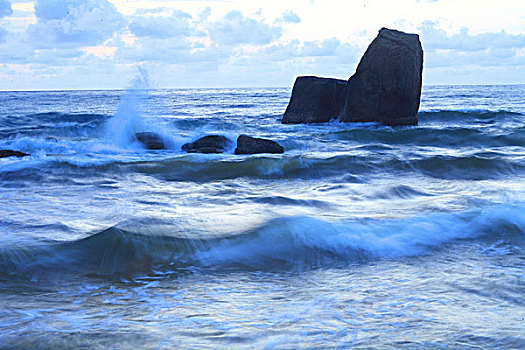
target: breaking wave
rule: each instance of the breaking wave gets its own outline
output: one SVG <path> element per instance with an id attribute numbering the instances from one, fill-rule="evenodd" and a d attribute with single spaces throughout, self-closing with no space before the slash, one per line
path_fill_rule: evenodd
<path id="1" fill-rule="evenodd" d="M 396 220 L 376 219 L 354 219 L 336 223 L 305 216 L 279 218 L 271 220 L 251 230 L 242 233 L 209 238 L 184 230 L 155 232 L 148 227 L 125 229 L 115 226 L 82 239 L 68 242 L 28 244 L 4 244 L 0 253 L 1 275 L 14 277 L 28 275 L 34 278 L 40 275 L 73 273 L 97 276 L 132 275 L 136 273 L 147 273 L 154 269 L 176 270 L 193 268 L 219 270 L 232 268 L 237 269 L 312 268 L 337 264 L 357 263 L 374 259 L 391 259 L 424 255 L 458 240 L 488 239 L 487 246 L 493 241 L 503 241 L 513 245 L 525 245 L 525 213 L 523 206 L 519 205 L 499 205 L 456 213 L 444 213 Z"/>

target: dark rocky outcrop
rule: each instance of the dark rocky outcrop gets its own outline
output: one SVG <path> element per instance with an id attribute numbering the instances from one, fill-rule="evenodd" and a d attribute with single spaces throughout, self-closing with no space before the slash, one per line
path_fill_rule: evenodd
<path id="1" fill-rule="evenodd" d="M 135 139 L 141 143 L 146 149 L 155 150 L 165 149 L 166 147 L 165 143 L 163 139 L 159 134 L 152 132 L 139 132 L 134 134 Z"/>
<path id="2" fill-rule="evenodd" d="M 423 52 L 418 35 L 382 28 L 377 36 L 369 46 L 361 60 L 354 75 L 346 82 L 334 79 L 310 77 L 298 77 L 294 85 L 290 102 L 282 119 L 282 123 L 304 123 L 325 122 L 335 117 L 344 122 L 378 122 L 388 125 L 417 125 L 417 113 L 419 108 L 422 82 Z"/>
<path id="3" fill-rule="evenodd" d="M 296 79 L 292 92 L 291 98 L 283 117 L 282 123 L 317 123 L 326 122 L 339 116 L 341 107 L 343 107 L 347 83 L 347 81 L 328 78 L 322 78 L 311 76 L 303 76 Z"/>
<path id="4" fill-rule="evenodd" d="M 394 30 L 383 28 L 368 48 L 361 60 L 354 75 L 349 79 L 346 102 L 343 111 L 340 116 L 340 120 L 346 122 L 356 122 L 377 121 L 387 125 L 415 125 L 418 121 L 417 117 L 420 101 L 422 79 L 423 53 L 419 39 L 418 34 L 409 34 Z"/>
<path id="5" fill-rule="evenodd" d="M 271 140 L 260 138 L 256 138 L 245 135 L 240 135 L 237 140 L 237 147 L 235 150 L 235 154 L 251 154 L 268 153 L 272 153 L 279 154 L 284 152 L 283 147 L 276 142 Z"/>
<path id="6" fill-rule="evenodd" d="M 11 150 L 0 150 L 0 158 L 10 157 L 14 156 L 15 157 L 20 157 L 29 156 L 29 154 L 22 152 Z"/>
<path id="7" fill-rule="evenodd" d="M 228 148 L 232 146 L 232 141 L 224 136 L 220 135 L 208 135 L 197 140 L 193 142 L 182 145 L 182 150 L 191 153 L 222 153 Z"/>

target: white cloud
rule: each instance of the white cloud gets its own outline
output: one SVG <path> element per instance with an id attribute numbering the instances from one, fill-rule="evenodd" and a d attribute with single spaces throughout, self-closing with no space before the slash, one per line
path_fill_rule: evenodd
<path id="1" fill-rule="evenodd" d="M 268 44 L 277 39 L 282 35 L 282 28 L 278 26 L 267 25 L 264 21 L 246 17 L 240 11 L 234 10 L 228 13 L 221 19 L 216 22 L 210 24 L 208 30 L 211 39 L 218 43 L 229 45 L 252 44 L 263 45 Z"/>
<path id="2" fill-rule="evenodd" d="M 125 24 L 123 16 L 116 10 L 113 4 L 106 0 L 36 0 L 35 5 L 35 14 L 37 19 L 37 23 L 28 28 L 29 37 L 33 40 L 36 47 L 41 48 L 52 48 L 79 47 L 99 44 L 111 37 L 114 33 L 122 28 Z"/>
<path id="3" fill-rule="evenodd" d="M 17 34 L 9 33 L 4 39 L 0 48 L 0 63 L 19 64 L 44 64 L 49 67 L 65 65 L 72 65 L 79 64 L 77 58 L 83 55 L 83 51 L 81 49 L 74 47 L 64 47 L 60 49 L 56 49 L 36 48 L 32 41 L 26 41 L 23 34 Z"/>
<path id="4" fill-rule="evenodd" d="M 136 41 L 133 46 L 126 46 L 118 48 L 115 54 L 117 59 L 126 62 L 158 62 L 156 61 L 171 63 L 187 61 L 192 48 L 189 42 L 183 39 L 171 40 L 173 39 L 161 39 L 148 37 L 144 37 L 137 41 Z"/>
<path id="5" fill-rule="evenodd" d="M 286 23 L 294 23 L 294 24 L 302 22 L 299 16 L 297 14 L 290 10 L 288 10 L 283 13 L 282 21 Z"/>
<path id="6" fill-rule="evenodd" d="M 426 21 L 420 26 L 420 35 L 425 51 L 425 64 L 426 68 L 469 66 L 475 65 L 479 67 L 498 66 L 509 66 L 524 65 L 522 57 L 520 57 L 519 52 L 525 45 L 525 35 L 520 34 L 516 35 L 508 34 L 506 31 L 481 33 L 473 35 L 469 33 L 468 29 L 464 28 L 458 33 L 449 35 L 435 23 Z"/>
<path id="7" fill-rule="evenodd" d="M 190 23 L 191 15 L 182 11 L 174 11 L 171 15 L 166 17 L 162 16 L 135 16 L 129 25 L 129 29 L 131 33 L 138 37 L 166 38 L 189 35 L 191 31 Z"/>
<path id="8" fill-rule="evenodd" d="M 301 56 L 332 56 L 336 54 L 342 43 L 336 38 L 330 38 L 324 40 L 320 42 L 305 42 L 301 52 Z"/>
<path id="9" fill-rule="evenodd" d="M 444 30 L 437 27 L 437 23 L 426 21 L 419 27 L 420 36 L 426 48 L 435 49 L 441 49 L 445 50 L 452 49 L 462 51 L 476 51 L 485 50 L 493 48 L 520 48 L 525 47 L 525 35 L 521 34 L 515 35 L 509 34 L 503 30 L 499 32 L 487 32 L 474 35 L 470 34 L 468 28 L 463 27 L 459 33 L 450 35 Z"/>

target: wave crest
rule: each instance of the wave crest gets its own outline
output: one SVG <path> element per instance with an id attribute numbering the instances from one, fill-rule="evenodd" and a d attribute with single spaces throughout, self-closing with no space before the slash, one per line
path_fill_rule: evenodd
<path id="1" fill-rule="evenodd" d="M 471 122 L 491 123 L 493 122 L 505 120 L 513 120 L 524 116 L 520 113 L 508 110 L 435 110 L 430 111 L 420 111 L 418 114 L 418 119 L 422 122 L 449 122 L 453 121 L 466 123 Z"/>
<path id="2" fill-rule="evenodd" d="M 1 274 L 16 275 L 43 273 L 69 273 L 99 276 L 118 275 L 131 275 L 158 269 L 184 270 L 190 268 L 215 269 L 235 268 L 262 269 L 289 268 L 308 268 L 360 262 L 372 259 L 411 257 L 429 253 L 457 240 L 485 239 L 503 241 L 516 245 L 525 244 L 525 212 L 522 206 L 501 205 L 458 213 L 438 214 L 397 220 L 355 219 L 335 223 L 304 216 L 273 219 L 254 229 L 243 233 L 211 238 L 196 237 L 187 232 L 180 232 L 174 235 L 138 233 L 113 227 L 83 239 L 65 243 L 49 244 L 38 246 L 4 247 L 0 254 Z"/>

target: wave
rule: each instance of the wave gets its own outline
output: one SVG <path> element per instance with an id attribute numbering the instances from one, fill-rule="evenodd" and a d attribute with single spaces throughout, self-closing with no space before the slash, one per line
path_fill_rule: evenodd
<path id="1" fill-rule="evenodd" d="M 428 197 L 434 195 L 421 190 L 419 190 L 413 187 L 405 185 L 396 185 L 388 187 L 386 190 L 375 192 L 370 198 L 373 199 L 385 200 L 398 199 L 406 199 L 418 197 Z"/>
<path id="2" fill-rule="evenodd" d="M 25 118 L 33 121 L 34 122 L 41 122 L 54 123 L 67 122 L 71 121 L 77 123 L 84 123 L 91 122 L 97 120 L 106 120 L 111 116 L 97 113 L 72 113 L 50 112 L 41 113 L 29 114 Z"/>
<path id="3" fill-rule="evenodd" d="M 478 152 L 480 153 L 466 156 L 444 156 L 438 155 L 410 162 L 410 166 L 413 166 L 422 173 L 428 176 L 443 179 L 451 179 L 474 180 L 493 179 L 500 178 L 501 176 L 521 174 L 525 169 L 525 164 L 522 157 L 505 159 L 500 155 L 495 152 Z"/>
<path id="4" fill-rule="evenodd" d="M 463 240 L 488 239 L 485 245 L 490 246 L 494 241 L 507 243 L 514 246 L 525 244 L 525 212 L 520 205 L 500 205 L 457 213 L 436 214 L 395 220 L 363 219 L 335 223 L 304 216 L 273 219 L 258 227 L 243 233 L 209 238 L 180 229 L 171 235 L 166 234 L 166 228 L 157 234 L 146 227 L 137 227 L 133 230 L 112 227 L 83 239 L 64 243 L 33 245 L 4 245 L 0 253 L 0 275 L 15 277 L 30 276 L 37 279 L 40 275 L 69 273 L 96 276 L 131 275 L 155 270 L 222 269 L 242 269 L 311 268 L 368 261 L 372 259 L 393 259 L 426 255 L 451 243 Z"/>
<path id="5" fill-rule="evenodd" d="M 523 156 L 518 153 L 508 154 L 492 151 L 481 151 L 463 155 L 428 155 L 412 154 L 404 155 L 384 154 L 338 155 L 330 157 L 311 157 L 299 155 L 277 156 L 256 156 L 212 155 L 160 153 L 156 156 L 158 160 L 145 160 L 141 153 L 116 156 L 111 153 L 97 157 L 62 156 L 48 157 L 23 160 L 2 160 L 4 165 L 0 170 L 0 179 L 4 186 L 13 181 L 17 182 L 33 179 L 45 182 L 47 178 L 59 182 L 98 176 L 102 173 L 122 174 L 139 173 L 151 176 L 163 181 L 202 182 L 243 178 L 264 179 L 331 179 L 335 182 L 367 182 L 367 177 L 374 176 L 420 174 L 434 178 L 442 179 L 479 180 L 504 178 L 510 176 L 521 176 L 525 171 L 525 162 Z"/>
<path id="6" fill-rule="evenodd" d="M 250 156 L 242 158 L 227 156 L 219 157 L 198 155 L 194 156 L 181 156 L 160 161 L 150 161 L 127 164 L 123 163 L 119 164 L 119 169 L 147 174 L 169 181 L 194 181 L 198 182 L 242 178 L 281 179 L 302 179 L 335 178 L 348 175 L 357 176 L 354 180 L 358 182 L 364 181 L 365 175 L 407 173 L 415 171 L 431 177 L 440 178 L 473 180 L 498 178 L 502 176 L 520 174 L 525 171 L 525 163 L 522 156 L 517 155 L 513 157 L 495 152 L 478 152 L 468 155 L 447 156 L 437 155 L 422 157 L 412 155 L 408 157 L 382 154 L 375 155 L 340 155 L 329 157 L 310 157 L 298 155 L 284 156 Z"/>
<path id="7" fill-rule="evenodd" d="M 58 137 L 64 138 L 73 137 L 83 137 L 92 136 L 97 133 L 99 133 L 102 126 L 111 116 L 107 115 L 94 113 L 71 113 L 47 112 L 45 113 L 38 113 L 19 116 L 7 116 L 0 119 L 0 137 L 4 139 L 7 138 L 14 138 L 18 136 L 27 136 Z"/>
<path id="8" fill-rule="evenodd" d="M 433 123 L 437 122 L 441 123 L 448 122 L 453 122 L 470 123 L 475 122 L 487 124 L 504 121 L 519 121 L 523 122 L 524 115 L 520 113 L 508 110 L 495 110 L 497 111 L 489 110 L 433 110 L 429 111 L 419 111 L 418 116 L 421 125 L 429 122 Z"/>
<path id="9" fill-rule="evenodd" d="M 437 128 L 425 126 L 406 128 L 370 128 L 350 129 L 333 132 L 330 137 L 337 140 L 342 140 L 365 144 L 374 143 L 379 143 L 387 145 L 411 145 L 452 148 L 463 147 L 481 147 L 485 148 L 498 147 L 525 147 L 525 126 L 518 127 L 510 129 L 492 130 L 488 131 L 467 126 L 461 126 Z"/>
<path id="10" fill-rule="evenodd" d="M 97 113 L 73 113 L 51 112 L 44 112 L 42 113 L 32 113 L 21 116 L 8 116 L 2 119 L 0 126 L 15 126 L 31 124 L 44 124 L 68 122 L 85 123 L 100 120 L 106 120 L 111 116 Z"/>

